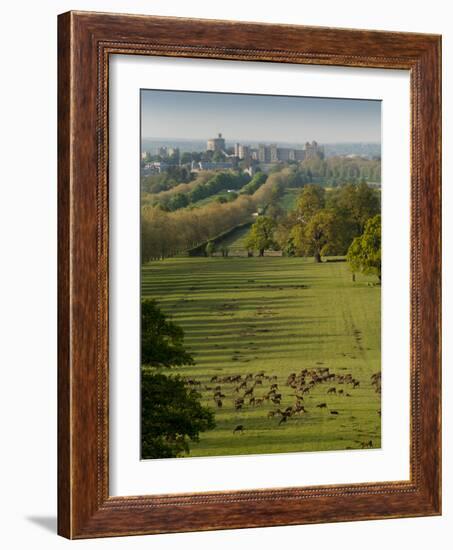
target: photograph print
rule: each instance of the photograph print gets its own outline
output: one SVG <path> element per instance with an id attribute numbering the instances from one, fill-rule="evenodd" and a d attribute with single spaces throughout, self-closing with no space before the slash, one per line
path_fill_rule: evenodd
<path id="1" fill-rule="evenodd" d="M 381 448 L 381 102 L 376 100 L 221 93 L 141 89 L 140 183 L 141 243 L 141 459 L 157 459 Z"/>

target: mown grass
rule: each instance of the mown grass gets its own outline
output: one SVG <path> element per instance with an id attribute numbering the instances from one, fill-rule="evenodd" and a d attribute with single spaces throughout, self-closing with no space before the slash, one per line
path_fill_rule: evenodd
<path id="1" fill-rule="evenodd" d="M 191 444 L 190 456 L 205 456 L 360 448 L 371 441 L 374 448 L 380 447 L 380 396 L 370 382 L 371 375 L 380 371 L 380 288 L 374 285 L 376 279 L 359 276 L 354 284 L 346 262 L 326 262 L 316 265 L 312 259 L 279 257 L 249 258 L 233 257 L 215 258 L 175 258 L 147 264 L 142 271 L 142 298 L 156 298 L 162 309 L 184 328 L 186 346 L 194 355 L 197 365 L 178 369 L 182 375 L 198 380 L 204 403 L 215 409 L 217 426 L 214 430 L 200 434 L 200 442 Z M 268 411 L 295 405 L 295 390 L 286 384 L 289 373 L 329 367 L 329 372 L 341 375 L 350 374 L 361 383 L 357 388 L 336 382 L 317 384 L 304 398 L 306 413 L 293 416 L 279 426 L 280 417 L 268 418 Z M 210 381 L 213 376 L 255 375 L 262 370 L 268 376 L 276 376 L 282 399 L 280 406 L 266 400 L 259 407 L 246 404 L 240 412 L 234 409 L 234 400 L 245 391 L 235 392 L 236 384 Z M 254 395 L 259 398 L 269 390 L 271 381 L 263 378 L 262 385 L 255 386 Z M 217 386 L 221 386 L 222 408 L 217 408 L 213 395 Z M 330 386 L 343 391 L 343 395 L 326 394 Z M 244 432 L 232 434 L 237 425 L 244 426 Z M 327 403 L 326 410 L 316 407 L 321 403 Z"/>

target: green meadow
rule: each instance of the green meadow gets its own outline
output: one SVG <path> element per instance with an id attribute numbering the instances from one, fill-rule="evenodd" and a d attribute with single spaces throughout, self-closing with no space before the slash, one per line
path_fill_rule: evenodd
<path id="1" fill-rule="evenodd" d="M 357 275 L 353 283 L 347 263 L 333 258 L 318 264 L 310 258 L 264 256 L 248 257 L 177 257 L 148 263 L 142 267 L 142 298 L 154 298 L 162 310 L 185 330 L 185 348 L 193 354 L 196 365 L 173 369 L 192 382 L 202 396 L 203 403 L 215 410 L 216 429 L 200 433 L 200 442 L 190 444 L 190 456 L 208 456 L 349 449 L 378 448 L 381 443 L 380 414 L 380 396 L 372 382 L 372 375 L 380 372 L 380 287 L 376 285 L 376 277 Z M 288 377 L 305 372 L 305 383 L 311 389 L 302 395 L 288 383 Z M 294 406 L 297 401 L 305 409 L 282 420 L 282 415 L 274 413 Z M 330 374 L 330 380 L 311 384 L 311 380 L 322 372 Z M 276 403 L 267 397 L 274 383 L 281 400 Z M 239 383 L 229 379 L 239 375 L 248 378 L 246 387 L 238 389 Z M 237 409 L 235 401 L 253 387 L 252 393 L 245 397 L 243 406 Z M 234 239 L 245 238 L 242 233 Z"/>

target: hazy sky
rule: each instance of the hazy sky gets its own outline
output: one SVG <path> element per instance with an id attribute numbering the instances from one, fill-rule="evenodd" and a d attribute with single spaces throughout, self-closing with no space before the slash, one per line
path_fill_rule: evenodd
<path id="1" fill-rule="evenodd" d="M 239 139 L 270 142 L 293 142 L 302 143 L 309 140 L 316 140 L 322 143 L 345 142 L 381 142 L 381 102 L 374 100 L 341 99 L 279 96 L 150 90 L 142 90 L 142 138 L 184 138 L 205 139 L 216 136 L 221 132 L 227 141 Z"/>

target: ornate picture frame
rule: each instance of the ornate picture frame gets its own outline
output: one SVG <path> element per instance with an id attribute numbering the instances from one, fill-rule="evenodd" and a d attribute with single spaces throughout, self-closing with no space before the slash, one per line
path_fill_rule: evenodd
<path id="1" fill-rule="evenodd" d="M 59 16 L 58 137 L 59 329 L 58 360 L 58 534 L 72 539 L 96 537 L 284 525 L 437 515 L 441 514 L 441 210 L 441 38 L 436 35 L 218 21 L 82 12 L 69 12 Z M 410 394 L 410 480 L 339 485 L 134 496 L 109 496 L 109 159 L 109 58 L 112 54 L 193 58 L 409 70 L 410 74 L 411 126 Z"/>

